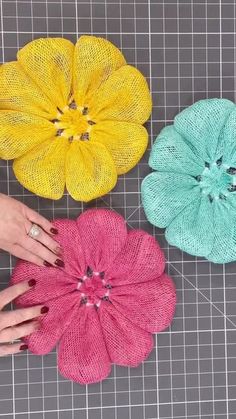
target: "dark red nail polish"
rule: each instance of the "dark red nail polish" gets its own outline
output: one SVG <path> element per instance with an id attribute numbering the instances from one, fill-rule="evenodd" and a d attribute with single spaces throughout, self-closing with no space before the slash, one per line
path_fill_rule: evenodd
<path id="1" fill-rule="evenodd" d="M 34 279 L 32 279 L 28 281 L 29 288 L 30 287 L 32 287 L 36 285 L 36 280 Z"/>
<path id="2" fill-rule="evenodd" d="M 28 349 L 28 345 L 24 344 L 22 345 L 21 345 L 19 349 L 21 350 L 19 351 L 23 351 Z"/>
<path id="3" fill-rule="evenodd" d="M 48 313 L 49 309 L 47 306 L 45 306 L 41 308 L 41 314 L 44 314 Z"/>
<path id="4" fill-rule="evenodd" d="M 56 259 L 55 264 L 56 266 L 60 267 L 64 267 L 65 266 L 64 262 L 60 259 Z"/>
<path id="5" fill-rule="evenodd" d="M 48 263 L 50 262 L 44 261 L 43 263 L 45 267 L 52 267 L 52 264 Z"/>
<path id="6" fill-rule="evenodd" d="M 56 228 L 52 228 L 51 227 L 50 232 L 55 235 L 58 234 L 58 230 Z"/>

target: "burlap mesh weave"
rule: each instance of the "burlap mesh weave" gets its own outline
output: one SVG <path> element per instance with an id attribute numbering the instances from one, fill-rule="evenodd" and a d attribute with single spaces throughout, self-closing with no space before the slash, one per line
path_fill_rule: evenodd
<path id="1" fill-rule="evenodd" d="M 135 166 L 146 150 L 148 138 L 147 131 L 142 125 L 149 117 L 151 110 L 151 98 L 146 80 L 137 69 L 127 64 L 121 52 L 107 40 L 91 36 L 81 36 L 75 46 L 68 40 L 59 38 L 38 39 L 29 43 L 18 52 L 16 62 L 3 64 L 0 68 L 0 159 L 14 159 L 13 169 L 18 180 L 29 190 L 45 198 L 58 199 L 63 195 L 65 186 L 72 197 L 77 200 L 88 201 L 108 193 L 115 185 L 119 174 L 125 173 Z"/>
<path id="2" fill-rule="evenodd" d="M 224 263 L 236 260 L 236 145 L 235 141 L 236 119 L 236 105 L 227 99 L 210 99 L 197 102 L 175 117 L 174 124 L 163 129 L 157 138 L 151 153 L 149 164 L 155 172 L 148 175 L 144 180 L 142 186 L 142 197 L 144 209 L 149 221 L 159 227 L 166 227 L 165 234 L 168 242 L 193 255 L 202 256 L 216 263 Z"/>
<path id="3" fill-rule="evenodd" d="M 34 354 L 47 354 L 58 344 L 58 362 L 59 370 L 65 377 L 84 384 L 100 381 L 109 375 L 112 363 L 124 366 L 137 366 L 148 356 L 153 347 L 152 333 L 159 332 L 169 326 L 174 314 L 176 299 L 175 287 L 171 279 L 164 272 L 165 262 L 163 254 L 154 238 L 142 230 L 127 231 L 124 219 L 111 210 L 88 210 L 75 221 L 66 219 L 54 221 L 59 231 L 57 239 L 64 250 L 65 268 L 41 268 L 23 261 L 18 263 L 13 273 L 11 284 L 30 278 L 36 279 L 36 287 L 17 299 L 16 304 L 21 307 L 43 304 L 49 306 L 49 312 L 41 317 L 41 328 L 25 339 L 30 349 Z"/>

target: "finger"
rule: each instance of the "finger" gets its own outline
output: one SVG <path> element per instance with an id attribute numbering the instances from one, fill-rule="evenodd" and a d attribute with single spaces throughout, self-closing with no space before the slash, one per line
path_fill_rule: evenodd
<path id="1" fill-rule="evenodd" d="M 25 210 L 26 215 L 29 221 L 30 221 L 33 223 L 37 224 L 43 228 L 47 233 L 52 234 L 57 234 L 58 232 L 56 228 L 54 227 L 52 223 L 35 211 L 28 207 L 26 207 Z"/>
<path id="2" fill-rule="evenodd" d="M 38 256 L 25 249 L 25 248 L 20 245 L 16 244 L 15 244 L 8 249 L 5 249 L 10 252 L 13 255 L 23 260 L 30 262 L 39 266 L 43 266 L 44 264 L 44 260 L 43 260 Z"/>
<path id="3" fill-rule="evenodd" d="M 0 292 L 0 310 L 1 310 L 8 304 L 14 300 L 18 297 L 26 292 L 34 286 L 35 284 L 34 280 L 29 278 L 29 280 L 28 281 L 24 281 L 17 284 L 4 289 L 4 290 Z"/>
<path id="4" fill-rule="evenodd" d="M 0 330 L 17 325 L 24 322 L 28 320 L 32 320 L 37 318 L 48 311 L 48 308 L 41 305 L 39 306 L 30 307 L 28 308 L 18 309 L 11 311 L 4 312 L 0 313 Z"/>
<path id="5" fill-rule="evenodd" d="M 43 264 L 47 266 L 53 265 L 55 266 L 59 266 L 63 267 L 64 265 L 63 263 L 59 265 L 57 261 L 59 260 L 58 257 L 40 243 L 37 241 L 29 237 L 25 237 L 21 242 L 21 246 L 35 255 L 44 261 Z"/>
<path id="6" fill-rule="evenodd" d="M 35 331 L 40 328 L 40 323 L 37 321 L 32 321 L 32 322 L 25 324 L 17 326 L 11 327 L 9 327 L 0 331 L 0 343 L 4 343 L 11 342 L 13 341 L 29 335 Z"/>
<path id="7" fill-rule="evenodd" d="M 27 349 L 27 345 L 22 344 L 22 342 L 18 342 L 20 343 L 10 344 L 0 345 L 0 357 L 15 354 Z"/>
<path id="8" fill-rule="evenodd" d="M 36 239 L 35 240 L 41 243 L 55 254 L 57 255 L 61 255 L 62 251 L 59 244 L 49 235 L 40 227 L 39 226 L 40 232 Z M 29 232 L 32 226 L 32 223 L 28 221 L 27 220 L 26 227 L 27 232 Z"/>

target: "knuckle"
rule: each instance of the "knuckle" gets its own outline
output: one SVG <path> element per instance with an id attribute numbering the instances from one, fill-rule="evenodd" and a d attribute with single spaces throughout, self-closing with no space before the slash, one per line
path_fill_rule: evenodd
<path id="1" fill-rule="evenodd" d="M 15 324 L 19 324 L 23 322 L 24 321 L 25 321 L 27 313 L 25 311 L 27 310 L 21 309 L 20 310 L 16 310 L 13 315 L 13 322 L 11 323 Z"/>
<path id="2" fill-rule="evenodd" d="M 50 246 L 49 247 L 53 250 L 54 250 L 59 247 L 59 244 L 55 241 L 49 238 L 49 242 Z"/>
<path id="3" fill-rule="evenodd" d="M 32 308 L 31 314 L 31 318 L 34 319 L 40 316 L 41 313 L 40 312 L 42 306 L 38 307 L 36 307 Z"/>
<path id="4" fill-rule="evenodd" d="M 41 243 L 42 243 L 46 246 L 49 247 L 50 243 L 50 239 L 47 235 L 46 233 L 41 233 L 40 239 Z"/>
<path id="5" fill-rule="evenodd" d="M 58 245 L 58 243 L 54 241 L 54 240 L 49 237 L 47 237 L 48 243 L 48 247 L 52 249 L 55 249 Z"/>
<path id="6" fill-rule="evenodd" d="M 29 289 L 28 281 L 24 281 L 22 282 L 18 284 L 17 283 L 15 287 L 16 294 L 17 296 L 22 294 L 26 292 L 25 291 Z"/>
<path id="7" fill-rule="evenodd" d="M 38 256 L 44 258 L 47 251 L 45 247 L 40 243 L 36 243 L 36 244 L 33 250 L 33 253 Z"/>
<path id="8" fill-rule="evenodd" d="M 5 330 L 1 330 L 0 333 L 0 343 L 2 343 L 7 342 L 6 338 L 6 334 Z"/>
<path id="9" fill-rule="evenodd" d="M 10 291 L 12 300 L 16 298 L 19 294 L 20 295 L 26 291 L 27 287 L 27 282 L 25 281 L 23 282 L 21 282 L 16 284 L 11 287 Z"/>
<path id="10" fill-rule="evenodd" d="M 0 292 L 0 310 L 3 306 L 4 308 L 4 303 L 5 305 L 4 300 L 4 299 L 1 295 L 2 292 Z"/>
<path id="11" fill-rule="evenodd" d="M 10 353 L 10 349 L 9 351 L 10 347 L 9 349 L 6 345 L 0 345 L 0 357 L 4 356 Z"/>
<path id="12" fill-rule="evenodd" d="M 39 251 L 40 246 L 38 242 L 37 241 L 32 239 L 33 241 L 31 244 L 31 251 L 35 252 L 33 253 L 38 253 Z"/>
<path id="13" fill-rule="evenodd" d="M 0 331 L 4 329 L 4 322 L 5 324 L 4 317 L 6 316 L 0 315 Z"/>
<path id="14" fill-rule="evenodd" d="M 13 327 L 1 331 L 0 334 L 0 343 L 7 343 L 15 339 L 16 332 L 15 327 Z"/>

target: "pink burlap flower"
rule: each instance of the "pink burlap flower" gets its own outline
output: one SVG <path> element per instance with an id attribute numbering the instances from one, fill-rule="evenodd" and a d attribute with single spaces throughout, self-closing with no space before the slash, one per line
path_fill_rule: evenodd
<path id="1" fill-rule="evenodd" d="M 152 333 L 161 331 L 169 325 L 173 317 L 176 300 L 175 288 L 173 282 L 164 272 L 165 262 L 163 254 L 154 238 L 142 230 L 127 231 L 124 219 L 111 210 L 93 209 L 85 212 L 75 220 L 64 219 L 55 221 L 55 225 L 59 232 L 57 239 L 64 250 L 65 268 L 42 268 L 20 260 L 13 273 L 12 284 L 32 277 L 37 281 L 34 289 L 17 299 L 16 303 L 20 308 L 45 303 L 49 308 L 49 312 L 41 317 L 41 328 L 25 339 L 31 351 L 36 354 L 47 354 L 58 344 L 58 363 L 61 374 L 68 378 L 83 384 L 98 382 L 109 375 L 112 363 L 124 366 L 135 367 L 148 356 L 153 347 Z"/>

